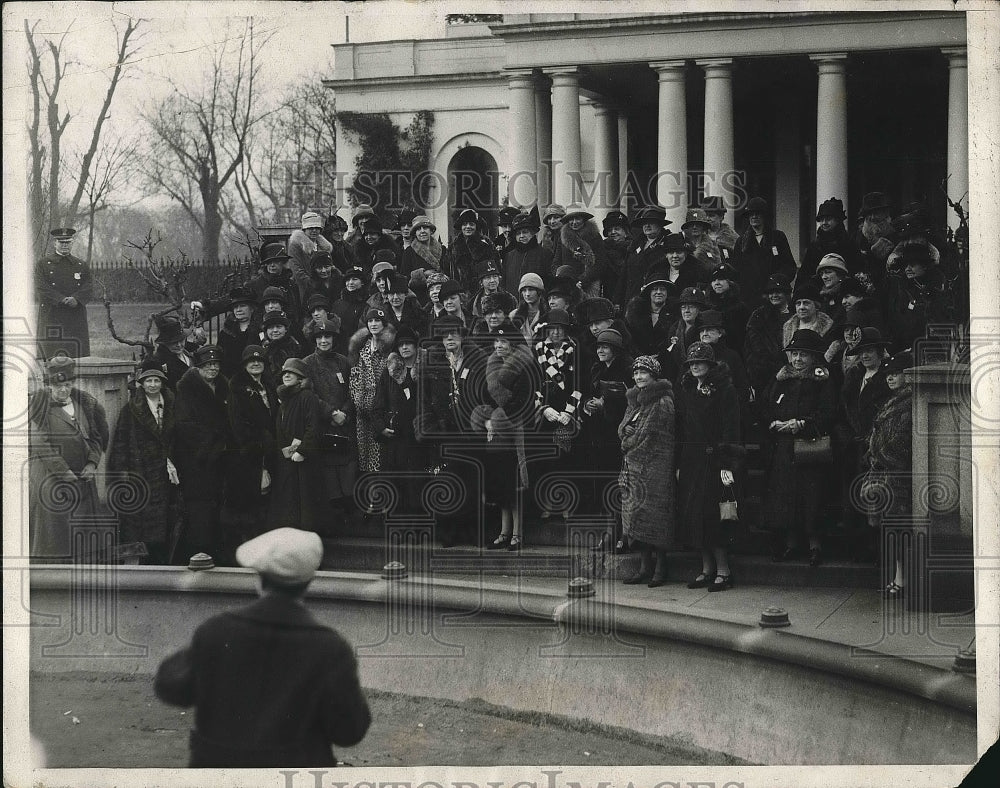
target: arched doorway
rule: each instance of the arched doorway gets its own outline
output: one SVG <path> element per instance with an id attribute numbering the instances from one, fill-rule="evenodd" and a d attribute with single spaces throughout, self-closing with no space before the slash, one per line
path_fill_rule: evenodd
<path id="1" fill-rule="evenodd" d="M 449 239 L 455 235 L 454 220 L 460 211 L 469 208 L 477 210 L 488 223 L 491 230 L 495 228 L 496 216 L 499 204 L 500 176 L 495 158 L 485 149 L 470 144 L 460 148 L 452 157 L 448 164 L 449 214 L 448 233 Z"/>

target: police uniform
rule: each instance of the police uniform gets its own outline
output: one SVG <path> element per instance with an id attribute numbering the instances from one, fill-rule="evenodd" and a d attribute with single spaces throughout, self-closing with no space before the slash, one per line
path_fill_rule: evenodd
<path id="1" fill-rule="evenodd" d="M 38 303 L 38 316 L 37 333 L 40 357 L 48 359 L 62 354 L 72 358 L 90 356 L 90 344 L 86 305 L 93 295 L 91 273 L 85 262 L 71 254 L 63 255 L 53 252 L 38 261 L 35 271 L 35 290 Z M 56 239 L 71 239 L 75 232 L 72 228 L 57 228 L 50 233 Z M 62 305 L 62 300 L 72 296 L 78 303 L 73 306 Z"/>

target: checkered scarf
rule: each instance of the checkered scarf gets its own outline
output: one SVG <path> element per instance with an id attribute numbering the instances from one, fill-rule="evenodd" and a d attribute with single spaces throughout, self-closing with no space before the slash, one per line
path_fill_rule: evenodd
<path id="1" fill-rule="evenodd" d="M 535 344 L 535 352 L 536 358 L 542 370 L 544 381 L 556 383 L 564 391 L 566 387 L 566 379 L 563 371 L 566 363 L 572 363 L 574 354 L 574 347 L 572 343 L 564 341 L 557 346 L 552 344 L 547 340 L 543 340 Z"/>

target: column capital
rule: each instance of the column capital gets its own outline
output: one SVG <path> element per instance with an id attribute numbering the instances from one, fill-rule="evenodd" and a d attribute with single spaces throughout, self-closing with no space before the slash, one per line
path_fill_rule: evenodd
<path id="1" fill-rule="evenodd" d="M 828 53 L 809 55 L 810 60 L 817 64 L 818 70 L 820 74 L 844 73 L 846 69 L 847 52 L 839 53 Z"/>
<path id="2" fill-rule="evenodd" d="M 510 88 L 533 89 L 535 84 L 535 76 L 533 70 L 527 69 L 511 69 L 504 72 L 508 80 L 508 84 Z"/>
<path id="3" fill-rule="evenodd" d="M 649 67 L 658 73 L 660 81 L 670 81 L 683 78 L 685 69 L 687 64 L 686 60 L 673 60 L 671 61 L 653 61 L 648 63 Z"/>
<path id="4" fill-rule="evenodd" d="M 695 60 L 695 64 L 704 69 L 706 78 L 723 77 L 729 77 L 731 73 L 733 62 L 733 58 L 708 58 Z"/>
<path id="5" fill-rule="evenodd" d="M 551 78 L 553 85 L 563 85 L 578 84 L 582 71 L 578 66 L 561 66 L 545 68 L 542 70 L 544 74 Z"/>
<path id="6" fill-rule="evenodd" d="M 963 68 L 967 67 L 967 47 L 963 46 L 955 47 L 944 47 L 940 50 L 948 59 L 949 68 Z"/>
<path id="7" fill-rule="evenodd" d="M 621 110 L 618 104 L 614 102 L 603 100 L 595 99 L 590 101 L 591 104 L 596 115 L 602 116 L 609 114 L 616 114 Z"/>

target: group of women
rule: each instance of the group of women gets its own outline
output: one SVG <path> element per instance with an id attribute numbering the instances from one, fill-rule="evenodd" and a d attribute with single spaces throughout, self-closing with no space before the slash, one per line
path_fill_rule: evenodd
<path id="1" fill-rule="evenodd" d="M 886 225 L 884 197 L 866 194 L 858 233 L 849 236 L 840 200 L 825 201 L 817 214 L 818 234 L 798 269 L 782 234 L 771 225 L 767 204 L 757 197 L 746 205 L 747 228 L 738 235 L 722 221 L 726 208 L 712 199 L 690 211 L 680 233 L 671 233 L 662 208 L 609 214 L 601 230 L 585 208 L 552 206 L 540 214 L 510 210 L 492 238 L 475 210 L 459 212 L 452 248 L 444 248 L 426 216 L 400 215 L 401 241 L 392 240 L 370 209 L 358 209 L 350 238 L 344 219 L 307 214 L 285 248 L 264 248 L 262 274 L 218 301 L 192 304 L 204 314 L 228 312 L 219 344 L 199 347 L 177 374 L 177 326 L 165 331 L 175 348 L 146 362 L 111 443 L 114 467 L 129 468 L 143 455 L 171 512 L 182 495 L 187 524 L 172 541 L 164 518 L 123 518 L 122 538 L 155 542 L 158 557 L 185 558 L 197 549 L 226 559 L 241 540 L 270 527 L 292 525 L 330 535 L 347 533 L 356 514 L 391 505 L 358 495 L 358 474 L 390 484 L 396 509 L 421 512 L 423 487 L 434 478 L 457 485 L 456 503 L 437 512 L 439 538 L 446 545 L 462 542 L 515 551 L 525 545 L 524 512 L 565 519 L 590 506 L 616 522 L 601 547 L 639 553 L 639 569 L 625 581 L 658 586 L 666 582 L 666 550 L 686 546 L 701 553 L 702 567 L 689 585 L 717 592 L 734 585 L 728 554 L 732 524 L 746 512 L 747 443 L 760 444 L 766 472 L 759 523 L 775 531 L 775 559 L 822 563 L 824 523 L 857 533 L 850 541 L 860 555 L 876 543 L 857 498 L 858 480 L 899 485 L 909 455 L 899 434 L 910 394 L 901 371 L 915 362 L 908 350 L 932 322 L 960 318 L 949 312 L 943 247 L 915 210 Z M 576 502 L 551 491 L 559 479 L 575 480 Z M 154 430 L 149 418 L 154 398 L 164 411 Z M 900 594 L 906 579 L 896 576 L 888 592 Z M 498 535 L 479 529 L 496 519 Z"/>

